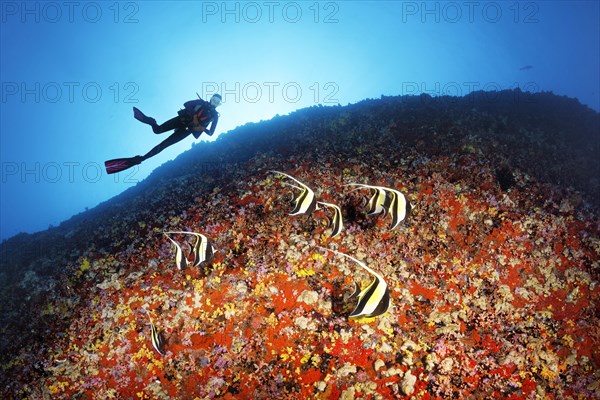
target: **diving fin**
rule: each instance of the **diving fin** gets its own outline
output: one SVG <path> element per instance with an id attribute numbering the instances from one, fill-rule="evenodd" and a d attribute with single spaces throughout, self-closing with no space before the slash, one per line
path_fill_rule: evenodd
<path id="1" fill-rule="evenodd" d="M 139 164 L 143 161 L 143 156 L 136 156 L 129 158 L 124 158 L 116 159 L 105 161 L 105 166 L 107 174 L 113 174 L 127 169 Z"/>
<path id="2" fill-rule="evenodd" d="M 158 124 L 154 118 L 146 116 L 142 111 L 135 107 L 133 107 L 134 114 L 134 118 L 143 123 L 148 124 L 153 126 Z"/>

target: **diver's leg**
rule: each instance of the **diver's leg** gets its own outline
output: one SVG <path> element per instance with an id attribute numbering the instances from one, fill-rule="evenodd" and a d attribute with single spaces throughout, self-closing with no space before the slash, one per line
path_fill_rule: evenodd
<path id="1" fill-rule="evenodd" d="M 186 126 L 183 123 L 180 117 L 175 117 L 159 125 L 156 124 L 152 125 L 153 132 L 157 134 L 163 133 L 174 129 L 176 130 L 180 130 L 181 129 L 185 130 Z"/>
<path id="2" fill-rule="evenodd" d="M 142 157 L 142 161 L 154 156 L 159 153 L 166 148 L 180 141 L 192 133 L 184 128 L 179 128 L 172 134 L 166 139 Z"/>
<path id="3" fill-rule="evenodd" d="M 158 125 L 155 119 L 147 116 L 137 108 L 133 107 L 134 114 L 134 118 L 141 122 L 142 122 L 151 126 L 154 133 L 158 134 L 166 132 L 172 130 L 186 127 L 182 121 L 181 117 L 175 117 L 167 121 L 160 125 Z"/>

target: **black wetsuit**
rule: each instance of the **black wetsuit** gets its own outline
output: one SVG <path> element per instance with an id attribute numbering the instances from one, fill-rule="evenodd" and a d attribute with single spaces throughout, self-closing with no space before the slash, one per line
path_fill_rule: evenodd
<path id="1" fill-rule="evenodd" d="M 172 130 L 176 130 L 171 135 L 143 156 L 140 157 L 140 162 L 154 156 L 166 148 L 182 140 L 192 133 L 196 139 L 200 136 L 202 132 L 206 132 L 210 137 L 214 133 L 218 120 L 219 115 L 215 108 L 208 102 L 201 99 L 186 102 L 183 109 L 178 112 L 178 116 L 168 120 L 159 126 L 154 119 L 146 116 L 138 109 L 134 108 L 134 114 L 135 118 L 151 126 L 154 133 L 159 134 Z M 199 123 L 204 129 L 203 131 L 195 131 L 191 129 L 191 125 L 195 115 Z M 211 123 L 210 129 L 207 129 L 209 123 Z"/>

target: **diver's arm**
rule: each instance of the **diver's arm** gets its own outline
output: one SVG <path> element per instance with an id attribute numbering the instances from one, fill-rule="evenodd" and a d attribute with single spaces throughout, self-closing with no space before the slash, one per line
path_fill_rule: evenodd
<path id="1" fill-rule="evenodd" d="M 203 131 L 206 133 L 210 136 L 211 136 L 214 134 L 218 121 L 219 114 L 217 113 L 211 123 L 210 130 L 206 129 Z"/>

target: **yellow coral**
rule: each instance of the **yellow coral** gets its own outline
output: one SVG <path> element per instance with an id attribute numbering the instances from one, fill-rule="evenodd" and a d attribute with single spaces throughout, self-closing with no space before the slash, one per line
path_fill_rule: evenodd
<path id="1" fill-rule="evenodd" d="M 159 371 L 154 371 L 155 369 L 160 370 L 162 370 L 164 366 L 164 362 L 160 359 L 154 358 L 151 360 L 151 364 L 148 365 L 148 369 L 155 373 Z"/>
<path id="2" fill-rule="evenodd" d="M 131 357 L 131 361 L 134 362 L 140 359 L 145 358 L 149 359 L 153 358 L 153 354 L 152 353 L 146 346 L 147 345 L 143 345 L 138 351 L 138 352 Z"/>
<path id="3" fill-rule="evenodd" d="M 278 324 L 276 323 L 278 322 L 277 318 L 273 312 L 272 312 L 266 320 L 267 324 L 271 327 L 273 327 Z"/>
<path id="4" fill-rule="evenodd" d="M 212 317 L 213 319 L 217 318 L 222 315 L 224 314 L 223 309 L 221 308 L 217 308 L 217 309 L 213 311 Z"/>
<path id="5" fill-rule="evenodd" d="M 315 275 L 316 272 L 311 268 L 306 268 L 308 269 L 302 268 L 298 268 L 294 267 L 295 274 L 300 278 L 307 277 Z"/>
<path id="6" fill-rule="evenodd" d="M 83 272 L 84 272 L 90 269 L 91 267 L 91 266 L 88 259 L 86 258 L 84 258 L 80 267 L 80 271 Z"/>
<path id="7" fill-rule="evenodd" d="M 558 372 L 552 370 L 546 366 L 543 366 L 542 369 L 541 373 L 540 373 L 542 377 L 548 381 L 550 385 L 550 387 L 554 387 L 554 382 L 557 378 L 558 376 Z"/>
<path id="8" fill-rule="evenodd" d="M 318 368 L 321 363 L 322 359 L 321 358 L 318 354 L 314 354 L 313 356 L 312 354 L 311 361 L 312 365 L 316 368 Z"/>
<path id="9" fill-rule="evenodd" d="M 325 260 L 325 258 L 322 254 L 316 253 L 315 253 L 310 257 L 315 261 L 321 261 Z"/>
<path id="10" fill-rule="evenodd" d="M 265 283 L 261 281 L 255 286 L 254 290 L 254 294 L 259 297 L 264 295 L 266 292 L 266 287 Z"/>
<path id="11" fill-rule="evenodd" d="M 198 293 L 203 293 L 203 288 L 204 284 L 202 280 L 194 279 L 192 280 L 192 284 L 194 287 L 194 291 Z"/>
<path id="12" fill-rule="evenodd" d="M 57 383 L 48 387 L 51 393 L 54 395 L 60 392 L 64 392 L 70 385 L 70 383 L 66 381 L 58 381 Z"/>
<path id="13" fill-rule="evenodd" d="M 98 339 L 95 343 L 91 345 L 90 349 L 95 352 L 97 352 L 99 348 L 103 346 L 104 344 L 104 342 Z"/>
<path id="14" fill-rule="evenodd" d="M 561 338 L 570 346 L 568 347 L 573 347 L 574 343 L 574 341 L 572 337 L 570 335 L 566 334 Z"/>
<path id="15" fill-rule="evenodd" d="M 235 303 L 226 303 L 224 306 L 225 311 L 224 312 L 226 318 L 228 319 L 235 314 L 234 309 L 235 311 Z"/>

